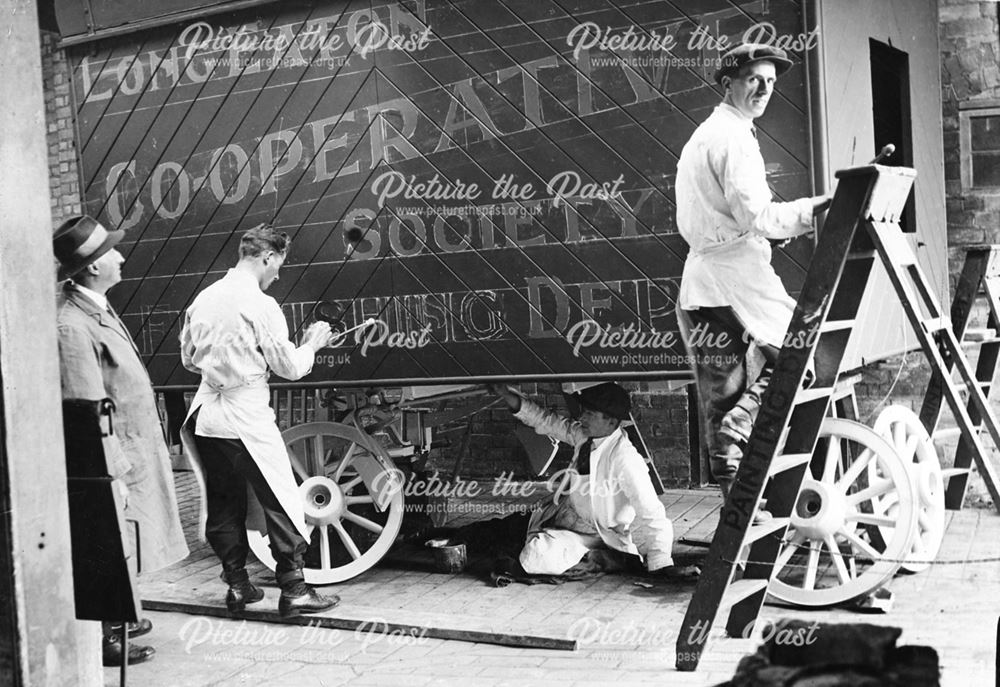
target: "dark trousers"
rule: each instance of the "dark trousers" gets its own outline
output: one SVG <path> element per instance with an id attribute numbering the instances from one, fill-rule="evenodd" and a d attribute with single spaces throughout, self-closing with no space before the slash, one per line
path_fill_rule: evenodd
<path id="1" fill-rule="evenodd" d="M 205 473 L 207 500 L 207 514 L 206 537 L 222 564 L 225 580 L 232 584 L 248 579 L 245 567 L 249 549 L 245 523 L 247 512 L 247 487 L 252 488 L 263 510 L 271 550 L 276 562 L 276 580 L 283 589 L 303 580 L 302 568 L 307 542 L 300 534 L 282 507 L 242 441 L 238 439 L 210 438 L 195 435 L 195 440 Z"/>
<path id="2" fill-rule="evenodd" d="M 780 350 L 775 346 L 757 343 L 751 348 L 751 338 L 741 320 L 730 307 L 705 307 L 692 310 L 676 309 L 681 335 L 687 347 L 695 375 L 699 402 L 699 420 L 704 441 L 707 447 L 712 473 L 726 494 L 733 481 L 759 410 L 761 398 L 770 380 Z"/>

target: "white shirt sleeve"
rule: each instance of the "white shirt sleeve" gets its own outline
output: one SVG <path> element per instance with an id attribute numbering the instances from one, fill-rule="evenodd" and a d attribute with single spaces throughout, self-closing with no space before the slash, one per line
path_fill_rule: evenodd
<path id="1" fill-rule="evenodd" d="M 812 201 L 808 197 L 789 202 L 774 202 L 766 180 L 766 172 L 763 159 L 755 140 L 749 136 L 726 136 L 724 145 L 716 147 L 709 153 L 710 165 L 717 178 L 722 179 L 724 194 L 733 216 L 740 228 L 769 239 L 782 239 L 791 238 L 809 232 L 812 228 Z"/>
<path id="2" fill-rule="evenodd" d="M 587 438 L 578 423 L 557 415 L 522 397 L 520 410 L 514 414 L 515 418 L 532 428 L 539 434 L 551 437 L 575 447 L 585 442 Z"/>
<path id="3" fill-rule="evenodd" d="M 287 323 L 281 310 L 274 298 L 267 298 L 259 321 L 253 323 L 258 345 L 263 356 L 270 370 L 282 377 L 291 381 L 297 380 L 306 375 L 311 371 L 314 362 L 315 354 L 312 348 L 306 345 L 296 346 L 290 341 Z"/>

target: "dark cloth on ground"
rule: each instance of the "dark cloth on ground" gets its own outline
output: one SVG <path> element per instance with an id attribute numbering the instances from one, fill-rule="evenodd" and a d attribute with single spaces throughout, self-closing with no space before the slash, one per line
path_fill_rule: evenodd
<path id="1" fill-rule="evenodd" d="M 504 587 L 516 582 L 529 585 L 542 584 L 556 585 L 568 582 L 588 580 L 610 573 L 622 572 L 641 575 L 646 573 L 639 557 L 609 549 L 590 550 L 581 561 L 563 573 L 558 575 L 530 574 L 526 573 L 517 558 L 505 557 L 496 559 L 488 579 L 495 587 Z"/>
<path id="2" fill-rule="evenodd" d="M 590 579 L 607 573 L 622 572 L 640 575 L 645 574 L 645 569 L 639 557 L 610 549 L 599 549 L 588 552 L 580 562 L 561 575 L 533 575 L 525 572 L 519 562 L 518 556 L 525 543 L 530 516 L 522 513 L 517 513 L 501 518 L 495 518 L 470 524 L 459 528 L 436 528 L 425 533 L 423 539 L 447 539 L 464 542 L 470 558 L 469 572 L 488 581 L 495 586 L 501 587 L 516 582 L 526 584 L 553 584 Z"/>

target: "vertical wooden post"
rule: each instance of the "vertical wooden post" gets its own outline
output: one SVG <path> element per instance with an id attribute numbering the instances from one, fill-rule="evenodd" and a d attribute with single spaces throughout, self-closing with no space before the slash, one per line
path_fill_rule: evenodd
<path id="1" fill-rule="evenodd" d="M 51 428 L 61 426 L 60 386 L 55 321 L 55 273 L 51 244 L 52 229 L 49 198 L 46 136 L 37 9 L 35 0 L 0 0 L 0 13 L 4 18 L 4 35 L 0 43 L 0 79 L 6 95 L 0 102 L 0 339 L 0 613 L 0 683 L 7 685 L 59 687 L 101 685 L 99 641 L 92 641 L 92 651 L 78 652 L 81 635 L 99 639 L 99 625 L 75 620 L 63 441 Z"/>

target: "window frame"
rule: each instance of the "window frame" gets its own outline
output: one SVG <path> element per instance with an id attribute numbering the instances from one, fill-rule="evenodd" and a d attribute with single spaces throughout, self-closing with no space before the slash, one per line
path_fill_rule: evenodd
<path id="1" fill-rule="evenodd" d="M 963 191 L 1000 191 L 1000 184 L 981 186 L 973 186 L 973 170 L 971 142 L 971 119 L 981 117 L 1000 117 L 1000 101 L 992 100 L 987 102 L 975 103 L 964 103 L 959 113 L 959 127 L 960 178 Z"/>

